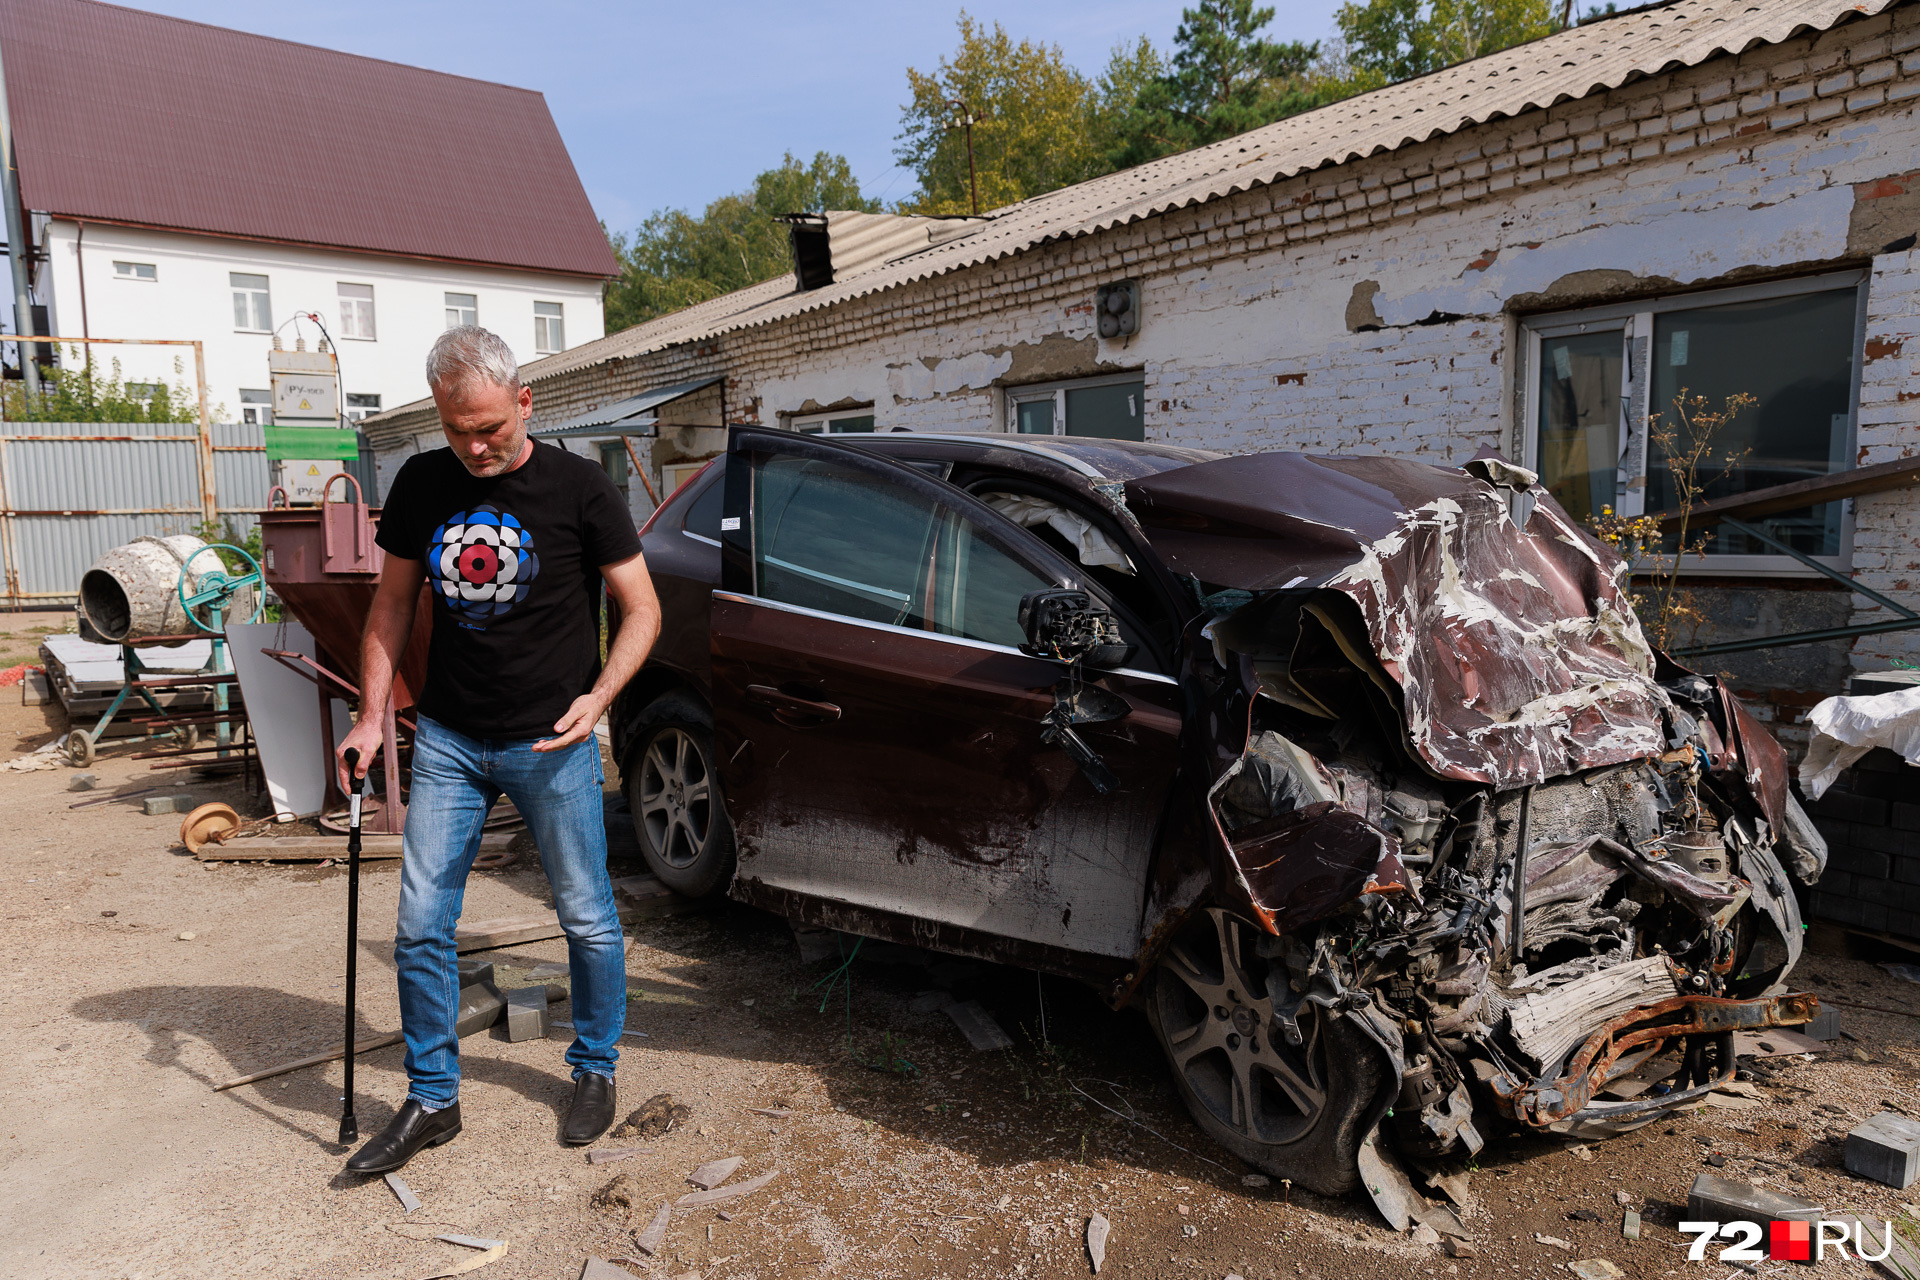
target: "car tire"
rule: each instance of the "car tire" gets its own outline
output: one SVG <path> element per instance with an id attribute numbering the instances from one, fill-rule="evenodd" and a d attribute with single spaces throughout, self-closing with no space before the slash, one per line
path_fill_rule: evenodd
<path id="1" fill-rule="evenodd" d="M 641 713 L 623 774 L 623 785 L 640 851 L 653 875 L 670 889 L 687 897 L 704 898 L 726 889 L 735 868 L 734 840 L 721 797 L 714 760 L 712 714 L 695 696 L 676 690 L 659 697 Z"/>
<path id="2" fill-rule="evenodd" d="M 1348 1018 L 1331 1018 L 1321 1006 L 1302 1003 L 1296 1015 L 1304 1043 L 1297 1049 L 1275 1034 L 1265 979 L 1269 963 L 1254 956 L 1255 927 L 1217 907 L 1196 913 L 1170 944 L 1144 990 L 1149 1020 L 1168 1058 L 1176 1087 L 1197 1124 L 1222 1147 L 1260 1171 L 1323 1194 L 1340 1195 L 1359 1185 L 1358 1155 L 1366 1113 L 1377 1099 L 1386 1074 L 1381 1052 Z"/>

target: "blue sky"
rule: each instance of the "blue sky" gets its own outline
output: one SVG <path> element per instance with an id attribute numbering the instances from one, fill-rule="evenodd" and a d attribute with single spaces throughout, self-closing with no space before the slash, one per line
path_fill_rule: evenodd
<path id="1" fill-rule="evenodd" d="M 822 149 L 847 155 L 865 191 L 893 201 L 911 191 L 911 178 L 892 163 L 907 66 L 928 70 L 958 43 L 954 23 L 961 7 L 896 0 L 721 0 L 703 4 L 378 0 L 266 6 L 252 0 L 136 0 L 136 8 L 543 91 L 595 208 L 612 229 L 627 230 L 656 208 L 693 207 L 742 186 L 789 150 L 806 157 Z M 974 0 L 965 7 L 984 22 L 1001 21 L 1012 36 L 1060 44 L 1069 62 L 1092 74 L 1103 67 L 1112 45 L 1144 33 L 1167 49 L 1180 16 L 1180 0 Z M 1339 0 L 1278 0 L 1270 34 L 1280 39 L 1325 39 Z"/>

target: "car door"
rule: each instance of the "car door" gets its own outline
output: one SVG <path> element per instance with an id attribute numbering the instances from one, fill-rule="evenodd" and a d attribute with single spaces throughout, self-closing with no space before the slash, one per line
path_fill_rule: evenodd
<path id="1" fill-rule="evenodd" d="M 1121 783 L 1102 796 L 1064 750 L 1040 739 L 1064 666 L 1019 652 L 1018 604 L 1031 591 L 1070 585 L 1092 590 L 1071 563 L 953 485 L 864 450 L 783 432 L 735 428 L 726 459 L 722 584 L 714 594 L 710 642 L 717 759 L 740 858 L 734 896 L 774 907 L 787 893 L 1108 957 L 1136 952 L 1149 858 L 1176 766 L 1181 704 L 1174 680 L 1143 668 L 1087 673 L 1087 680 L 1123 700 L 1125 715 L 1078 730 Z"/>

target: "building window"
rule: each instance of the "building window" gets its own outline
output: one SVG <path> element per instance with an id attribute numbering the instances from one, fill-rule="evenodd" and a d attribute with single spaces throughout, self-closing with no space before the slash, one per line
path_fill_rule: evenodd
<path id="1" fill-rule="evenodd" d="M 1144 441 L 1144 380 L 1138 373 L 1006 389 L 1008 432 L 1029 435 L 1067 435 L 1138 441 Z"/>
<path id="2" fill-rule="evenodd" d="M 624 442 L 602 442 L 599 446 L 600 463 L 619 491 L 624 502 L 629 498 L 629 459 Z"/>
<path id="3" fill-rule="evenodd" d="M 535 317 L 535 351 L 539 354 L 553 354 L 565 351 L 563 307 L 561 303 L 536 301 L 534 305 Z"/>
<path id="4" fill-rule="evenodd" d="M 235 330 L 254 332 L 270 332 L 272 328 L 267 275 L 230 273 Z"/>
<path id="5" fill-rule="evenodd" d="M 157 269 L 155 264 L 114 260 L 113 265 L 115 276 L 120 279 L 147 282 L 155 282 L 157 278 Z"/>
<path id="6" fill-rule="evenodd" d="M 124 385 L 129 399 L 148 405 L 167 390 L 162 383 L 128 382 Z"/>
<path id="7" fill-rule="evenodd" d="M 373 287 L 369 285 L 337 283 L 340 314 L 341 338 L 371 340 L 376 338 Z"/>
<path id="8" fill-rule="evenodd" d="M 372 414 L 380 412 L 382 405 L 382 399 L 380 394 L 348 393 L 346 397 L 346 415 L 350 421 L 358 421 Z"/>
<path id="9" fill-rule="evenodd" d="M 1530 372 L 1525 385 L 1528 463 L 1574 519 L 1584 522 L 1607 506 L 1627 516 L 1667 511 L 1677 503 L 1673 481 L 1654 433 L 1678 428 L 1674 399 L 1704 397 L 1715 413 L 1735 394 L 1755 398 L 1712 442 L 1713 461 L 1701 469 L 1706 501 L 1845 470 L 1851 463 L 1864 290 L 1862 273 L 1851 272 L 1527 319 L 1525 323 Z M 1845 503 L 1831 502 L 1747 521 L 1802 553 L 1844 561 L 1847 551 Z M 1708 563 L 1691 556 L 1682 566 L 1697 571 L 1792 570 L 1795 562 L 1738 531 L 1722 528 L 1707 544 Z"/>
<path id="10" fill-rule="evenodd" d="M 477 296 L 473 294 L 448 292 L 444 294 L 445 310 L 445 327 L 449 329 L 477 324 Z"/>
<path id="11" fill-rule="evenodd" d="M 804 434 L 872 433 L 875 429 L 873 411 L 869 408 L 865 409 L 791 417 L 789 424 L 795 431 Z"/>
<path id="12" fill-rule="evenodd" d="M 243 422 L 258 425 L 271 425 L 273 421 L 272 412 L 273 395 L 270 389 L 243 389 L 239 391 Z"/>

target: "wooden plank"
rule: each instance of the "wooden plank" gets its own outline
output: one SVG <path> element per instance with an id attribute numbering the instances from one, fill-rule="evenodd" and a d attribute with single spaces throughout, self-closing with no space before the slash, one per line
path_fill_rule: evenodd
<path id="1" fill-rule="evenodd" d="M 1725 516 L 1747 520 L 1846 498 L 1920 484 L 1920 457 L 1910 457 L 1864 467 L 1859 467 L 1706 502 L 1694 508 L 1687 518 L 1689 530 L 1706 528 Z M 1677 532 L 1682 520 L 1679 511 L 1654 513 L 1663 533 Z"/>
<path id="2" fill-rule="evenodd" d="M 201 861 L 316 861 L 347 858 L 347 838 L 343 836 L 302 836 L 281 837 L 265 836 L 237 837 L 223 844 L 209 843 L 195 856 Z M 387 859 L 402 857 L 403 836 L 395 834 L 362 834 L 362 859 Z M 506 851 L 517 833 L 499 832 L 481 835 L 480 853 Z"/>
<path id="3" fill-rule="evenodd" d="M 556 913 L 549 912 L 462 923 L 456 926 L 456 952 L 463 954 L 565 936 Z M 673 893 L 652 876 L 622 878 L 614 881 L 619 919 L 624 924 L 636 919 L 655 918 L 698 909 L 705 904 Z"/>
<path id="4" fill-rule="evenodd" d="M 222 1091 L 310 1066 L 325 1063 L 345 1056 L 345 1046 L 343 1042 L 329 1049 L 307 1057 L 236 1078 L 215 1086 L 213 1091 Z M 363 1039 L 355 1036 L 355 1056 L 399 1042 L 403 1037 L 403 1032 L 394 1031 Z"/>

